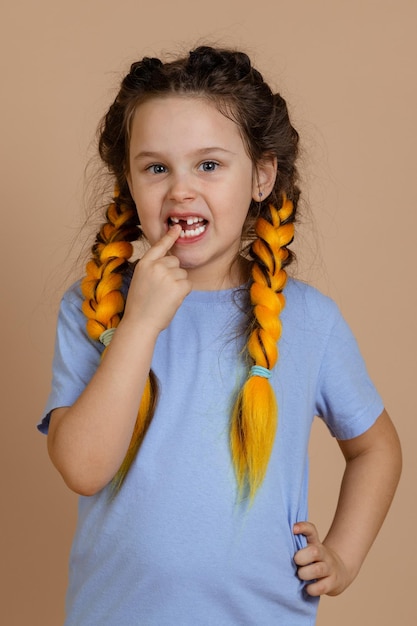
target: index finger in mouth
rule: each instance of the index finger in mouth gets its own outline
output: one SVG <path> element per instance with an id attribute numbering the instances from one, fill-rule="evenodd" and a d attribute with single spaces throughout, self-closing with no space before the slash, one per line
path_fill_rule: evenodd
<path id="1" fill-rule="evenodd" d="M 173 246 L 180 235 L 181 231 L 181 225 L 175 224 L 169 228 L 167 232 L 162 236 L 160 240 L 153 245 L 148 251 L 147 256 L 152 258 L 161 258 L 167 254 Z"/>

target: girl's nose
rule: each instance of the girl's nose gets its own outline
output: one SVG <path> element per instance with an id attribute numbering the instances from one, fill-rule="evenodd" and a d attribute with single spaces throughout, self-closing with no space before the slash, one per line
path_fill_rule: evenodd
<path id="1" fill-rule="evenodd" d="M 189 174 L 179 174 L 172 177 L 169 192 L 169 199 L 178 202 L 183 202 L 194 199 L 196 195 L 196 192 L 192 180 L 192 176 Z"/>

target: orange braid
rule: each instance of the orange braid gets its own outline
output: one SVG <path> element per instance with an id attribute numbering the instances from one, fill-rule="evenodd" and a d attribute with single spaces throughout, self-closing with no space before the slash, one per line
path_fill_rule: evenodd
<path id="1" fill-rule="evenodd" d="M 86 265 L 86 275 L 81 284 L 81 289 L 85 299 L 81 308 L 87 318 L 86 329 L 91 338 L 104 342 L 104 332 L 118 326 L 124 311 L 125 300 L 121 290 L 123 282 L 123 272 L 133 252 L 131 241 L 138 238 L 136 211 L 124 205 L 118 199 L 117 189 L 114 202 L 107 208 L 107 222 L 102 226 L 92 249 L 93 257 Z M 117 492 L 120 488 L 145 434 L 153 415 L 157 393 L 157 386 L 154 374 L 150 372 L 141 401 L 136 422 L 129 447 L 124 460 L 112 482 L 113 491 Z"/>
<path id="2" fill-rule="evenodd" d="M 290 219 L 293 213 L 293 203 L 284 197 L 283 206 L 278 210 L 270 204 L 269 208 L 271 223 L 260 216 L 255 226 L 257 238 L 252 245 L 251 251 L 253 259 L 252 280 L 250 295 L 254 318 L 254 327 L 247 342 L 247 350 L 256 367 L 252 368 L 251 374 L 243 386 L 234 408 L 231 425 L 231 450 L 238 483 L 241 494 L 247 485 L 251 500 L 264 479 L 274 441 L 277 425 L 277 406 L 274 392 L 268 380 L 269 372 L 276 364 L 278 357 L 277 343 L 281 334 L 281 323 L 279 316 L 285 304 L 285 299 L 282 291 L 286 283 L 287 275 L 283 268 L 289 256 L 286 246 L 290 244 L 294 235 L 294 225 Z"/>

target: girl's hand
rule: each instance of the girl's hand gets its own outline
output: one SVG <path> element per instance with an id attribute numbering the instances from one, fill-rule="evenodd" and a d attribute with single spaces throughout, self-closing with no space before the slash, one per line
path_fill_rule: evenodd
<path id="1" fill-rule="evenodd" d="M 186 271 L 180 267 L 179 258 L 168 254 L 178 238 L 181 231 L 180 225 L 175 225 L 155 244 L 146 252 L 136 266 L 129 290 L 122 323 L 134 323 L 141 319 L 151 331 L 153 327 L 158 334 L 168 326 L 185 297 L 190 293 L 192 286 Z"/>
<path id="2" fill-rule="evenodd" d="M 300 522 L 295 524 L 293 530 L 294 534 L 303 534 L 307 540 L 308 546 L 300 550 L 294 555 L 294 560 L 298 568 L 298 577 L 303 581 L 313 581 L 305 586 L 307 593 L 312 596 L 319 596 L 325 594 L 332 596 L 340 594 L 351 583 L 346 567 L 338 555 L 332 550 L 324 544 L 320 542 L 316 527 L 311 522 Z"/>

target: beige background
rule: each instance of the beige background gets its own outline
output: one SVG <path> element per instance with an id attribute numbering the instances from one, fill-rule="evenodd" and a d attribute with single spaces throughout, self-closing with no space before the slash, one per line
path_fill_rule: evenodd
<path id="1" fill-rule="evenodd" d="M 320 626 L 416 624 L 415 581 L 416 482 L 415 443 L 416 331 L 416 111 L 417 5 L 415 0 L 257 0 L 247 6 L 235 0 L 144 2 L 137 0 L 17 0 L 3 4 L 1 24 L 1 162 L 2 188 L 1 339 L 3 424 L 0 455 L 2 484 L 0 622 L 8 626 L 58 626 L 62 623 L 68 554 L 76 515 L 76 497 L 68 491 L 48 461 L 44 438 L 34 430 L 48 392 L 56 315 L 59 298 L 73 271 L 80 245 L 79 228 L 83 220 L 83 177 L 97 122 L 113 96 L 117 82 L 132 60 L 145 54 L 192 47 L 199 39 L 246 47 L 270 81 L 287 97 L 304 145 L 303 166 L 305 195 L 311 213 L 298 237 L 299 275 L 335 297 L 357 336 L 370 371 L 398 427 L 405 453 L 404 477 L 390 515 L 356 583 L 339 598 L 322 600 L 318 622 Z M 342 463 L 336 446 L 320 424 L 313 431 L 311 516 L 324 534 L 333 510 Z"/>

